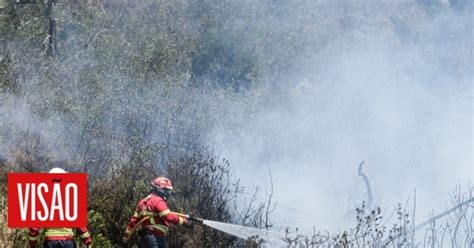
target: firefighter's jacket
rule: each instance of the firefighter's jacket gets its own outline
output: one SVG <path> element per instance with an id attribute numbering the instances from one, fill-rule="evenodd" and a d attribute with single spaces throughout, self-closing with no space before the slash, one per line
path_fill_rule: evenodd
<path id="1" fill-rule="evenodd" d="M 73 228 L 47 228 L 45 232 L 45 240 L 73 240 L 75 235 Z M 81 238 L 82 242 L 86 245 L 90 245 L 92 241 L 89 233 L 87 227 L 81 228 L 75 228 L 76 234 Z M 37 247 L 37 239 L 40 232 L 40 228 L 29 228 L 29 239 L 31 247 Z"/>
<path id="2" fill-rule="evenodd" d="M 137 229 L 152 231 L 152 232 L 161 236 L 166 236 L 169 230 L 168 228 L 170 223 L 180 225 L 184 224 L 186 222 L 185 218 L 181 217 L 170 211 L 166 202 L 163 198 L 152 193 L 146 197 L 138 202 L 136 209 L 127 227 L 125 232 L 127 236 L 131 236 L 133 231 Z M 136 225 L 140 223 L 140 227 Z"/>

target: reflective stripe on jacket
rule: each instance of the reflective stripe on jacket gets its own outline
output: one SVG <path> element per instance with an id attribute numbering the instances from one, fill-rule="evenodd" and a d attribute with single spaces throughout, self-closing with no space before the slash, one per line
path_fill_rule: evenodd
<path id="1" fill-rule="evenodd" d="M 183 225 L 186 221 L 184 218 L 177 215 L 170 211 L 165 200 L 161 197 L 152 193 L 143 199 L 138 202 L 136 209 L 129 223 L 125 232 L 127 235 L 131 235 L 132 231 L 136 228 L 142 228 L 140 229 L 150 230 L 162 236 L 167 236 L 169 229 L 169 224 Z M 140 223 L 141 227 L 136 226 L 145 216 L 150 218 Z"/>
<path id="2" fill-rule="evenodd" d="M 74 239 L 75 234 L 73 228 L 46 228 L 44 235 L 46 240 L 70 240 Z M 87 228 L 75 228 L 76 234 L 80 237 L 82 241 L 85 245 L 89 245 L 92 241 L 89 233 Z M 39 233 L 40 228 L 29 228 L 29 241 L 32 246 L 36 244 Z"/>

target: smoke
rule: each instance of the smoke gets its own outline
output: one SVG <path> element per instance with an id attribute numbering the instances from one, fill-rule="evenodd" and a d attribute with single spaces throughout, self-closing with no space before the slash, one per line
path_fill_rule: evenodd
<path id="1" fill-rule="evenodd" d="M 372 183 L 375 202 L 390 211 L 392 206 L 407 199 L 417 189 L 417 221 L 425 220 L 430 212 L 443 210 L 453 187 L 473 179 L 472 108 L 472 4 L 465 1 L 289 1 L 207 1 L 150 2 L 107 1 L 102 5 L 75 9 L 66 4 L 57 6 L 58 30 L 58 53 L 56 59 L 37 59 L 44 56 L 40 38 L 22 30 L 42 30 L 42 23 L 31 21 L 24 13 L 18 15 L 20 27 L 16 27 L 6 43 L 12 62 L 12 75 L 18 87 L 0 94 L 0 156 L 12 158 L 11 149 L 19 147 L 17 134 L 31 132 L 39 136 L 46 147 L 45 155 L 78 164 L 86 164 L 97 170 L 119 161 L 130 161 L 131 153 L 138 147 L 148 153 L 153 145 L 150 162 L 158 168 L 182 152 L 192 152 L 196 145 L 207 145 L 231 163 L 236 175 L 246 187 L 261 185 L 269 189 L 269 170 L 273 177 L 274 199 L 279 205 L 271 217 L 277 226 L 297 226 L 308 231 L 313 224 L 319 229 L 342 228 L 357 204 L 366 199 L 364 183 L 357 173 L 359 163 L 365 159 L 364 171 Z"/>
<path id="2" fill-rule="evenodd" d="M 30 107 L 28 103 L 17 97 L 6 94 L 2 95 L 0 113 L 0 130 L 1 128 L 0 139 L 1 143 L 0 148 L 0 157 L 9 160 L 13 160 L 18 151 L 24 151 L 30 155 L 36 152 L 39 157 L 48 157 L 55 160 L 65 160 L 72 155 L 64 146 L 68 146 L 70 141 L 67 137 L 68 130 L 61 116 L 51 116 L 47 119 L 43 119 L 31 113 Z"/>
<path id="3" fill-rule="evenodd" d="M 4 50 L 0 60 L 2 72 L 0 99 L 0 155 L 14 164 L 20 164 L 22 170 L 43 170 L 55 163 L 74 165 L 75 169 L 105 176 L 114 165 L 129 163 L 137 153 L 144 157 L 145 162 L 159 171 L 172 159 L 183 153 L 192 153 L 203 143 L 201 137 L 217 118 L 209 114 L 216 108 L 221 108 L 219 103 L 212 102 L 221 94 L 219 90 L 207 92 L 208 87 L 197 88 L 191 86 L 189 70 L 191 66 L 188 52 L 192 51 L 195 26 L 188 20 L 189 29 L 179 23 L 185 14 L 179 12 L 189 6 L 177 3 L 173 4 L 131 3 L 127 1 L 85 3 L 80 1 L 55 6 L 50 17 L 57 19 L 57 53 L 52 57 L 47 57 L 41 40 L 47 35 L 42 22 L 44 11 L 31 4 L 15 5 L 2 21 L 2 39 Z M 32 165 L 25 169 L 25 161 Z"/>
<path id="4" fill-rule="evenodd" d="M 230 125 L 222 125 L 210 140 L 234 166 L 237 176 L 247 186 L 263 184 L 270 189 L 268 170 L 273 174 L 274 200 L 278 202 L 277 210 L 272 216 L 277 225 L 298 227 L 309 232 L 313 224 L 319 229 L 339 229 L 352 221 L 354 207 L 367 199 L 364 183 L 357 173 L 358 163 L 363 160 L 367 161 L 364 171 L 369 174 L 377 203 L 390 213 L 397 203 L 405 204 L 407 199 L 413 199 L 413 189 L 417 190 L 417 221 L 426 220 L 432 211 L 442 212 L 449 203 L 449 195 L 456 184 L 464 184 L 473 179 L 472 112 L 472 62 L 472 22 L 469 14 L 473 9 L 466 5 L 464 11 L 458 11 L 446 2 L 434 5 L 404 1 L 400 3 L 316 3 L 317 8 L 308 3 L 301 4 L 295 12 L 288 11 L 277 21 L 266 25 L 270 32 L 279 31 L 279 25 L 286 26 L 283 34 L 290 34 L 294 30 L 303 30 L 298 37 L 303 45 L 296 50 L 305 51 L 300 57 L 286 58 L 295 62 L 283 80 L 269 82 L 259 110 L 249 115 L 229 132 Z M 325 42 L 312 51 L 306 41 Z M 323 16 L 326 20 L 310 17 Z M 314 24 L 319 31 L 312 30 Z M 296 20 L 306 20 L 299 24 Z"/>

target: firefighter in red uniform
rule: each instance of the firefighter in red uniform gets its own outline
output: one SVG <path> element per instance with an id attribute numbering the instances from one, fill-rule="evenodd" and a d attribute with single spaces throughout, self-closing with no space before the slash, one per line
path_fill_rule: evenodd
<path id="1" fill-rule="evenodd" d="M 152 181 L 153 188 L 150 194 L 146 197 L 138 202 L 136 209 L 126 229 L 123 241 L 126 244 L 133 234 L 134 230 L 139 230 L 140 242 L 140 248 L 162 248 L 166 247 L 165 237 L 169 230 L 168 228 L 170 224 L 182 225 L 186 223 L 187 219 L 172 212 L 169 209 L 166 201 L 173 189 L 171 182 L 168 178 L 162 177 L 158 177 Z"/>
<path id="2" fill-rule="evenodd" d="M 44 237 L 43 248 L 76 248 L 74 240 L 75 235 L 79 236 L 84 244 L 89 248 L 91 247 L 92 240 L 91 239 L 87 227 L 81 228 L 75 228 L 76 233 L 75 234 L 72 228 L 47 228 L 45 232 Z M 38 248 L 37 239 L 40 232 L 40 228 L 29 228 L 29 237 L 30 247 L 34 248 Z M 65 173 L 67 172 L 60 168 L 54 168 L 49 171 L 49 173 Z"/>

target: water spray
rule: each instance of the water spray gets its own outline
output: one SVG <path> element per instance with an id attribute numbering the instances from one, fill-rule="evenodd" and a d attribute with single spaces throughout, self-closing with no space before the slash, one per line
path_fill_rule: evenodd
<path id="1" fill-rule="evenodd" d="M 262 242 L 262 246 L 267 247 L 284 246 L 285 244 L 281 238 L 281 234 L 277 232 L 265 229 L 245 226 L 234 224 L 222 222 L 203 219 L 190 214 L 174 213 L 177 215 L 207 226 L 214 229 L 225 233 L 241 239 L 246 240 L 254 238 Z"/>

